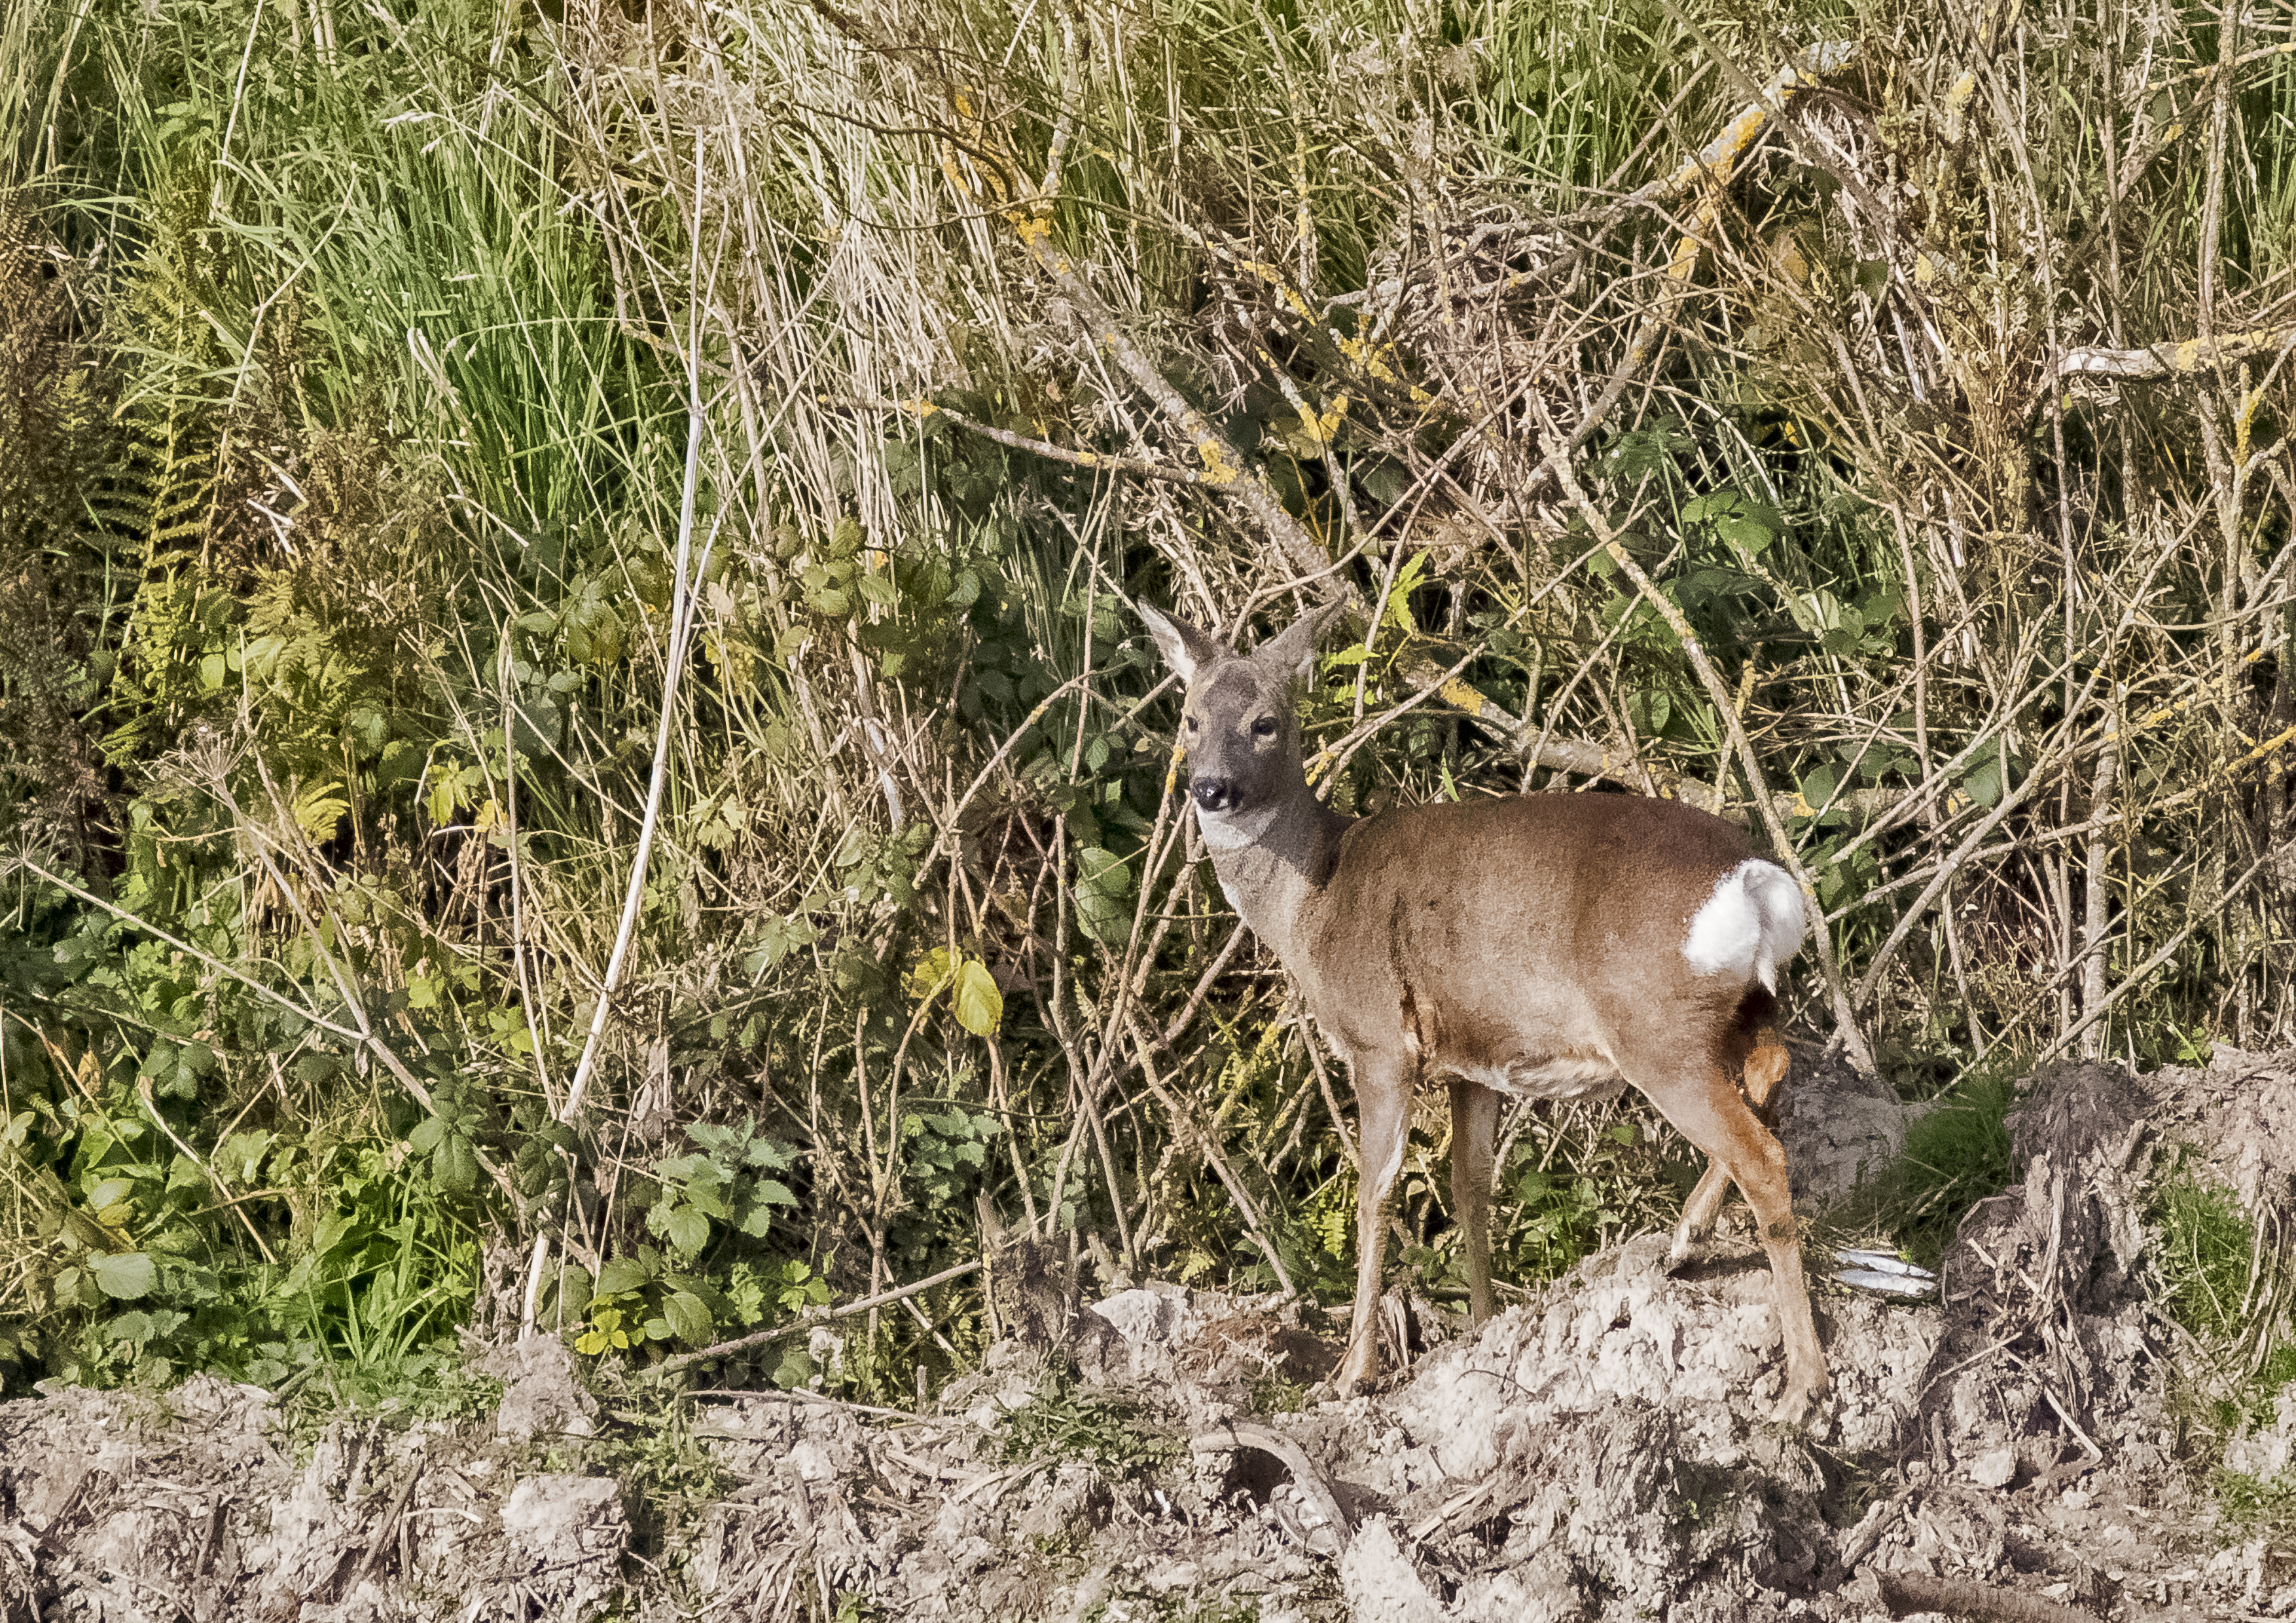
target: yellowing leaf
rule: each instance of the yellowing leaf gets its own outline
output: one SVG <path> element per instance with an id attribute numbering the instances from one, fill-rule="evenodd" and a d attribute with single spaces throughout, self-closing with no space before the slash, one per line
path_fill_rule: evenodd
<path id="1" fill-rule="evenodd" d="M 955 999 L 956 1015 L 960 1024 L 977 1036 L 987 1037 L 993 1035 L 1001 1024 L 1004 1005 L 1002 995 L 986 965 L 978 960 L 966 959 L 956 971 Z"/>
<path id="2" fill-rule="evenodd" d="M 921 1003 L 931 998 L 950 983 L 955 969 L 955 963 L 947 948 L 934 948 L 922 955 L 905 978 L 904 989 L 910 1001 Z"/>

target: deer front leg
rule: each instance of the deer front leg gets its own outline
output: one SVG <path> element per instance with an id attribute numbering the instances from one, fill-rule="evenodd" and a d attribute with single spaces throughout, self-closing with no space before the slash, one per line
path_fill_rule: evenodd
<path id="1" fill-rule="evenodd" d="M 1408 1069 L 1400 1058 L 1358 1058 L 1355 1063 L 1358 1110 L 1359 1165 L 1357 1286 L 1347 1350 L 1333 1384 L 1342 1398 L 1376 1372 L 1378 1361 L 1374 1322 L 1379 1300 L 1387 1202 L 1401 1165 L 1407 1135 L 1411 1094 Z"/>
<path id="2" fill-rule="evenodd" d="M 1462 1078 L 1449 1083 L 1452 1119 L 1452 1191 L 1456 1219 L 1461 1226 L 1465 1245 L 1472 1323 L 1480 1324 L 1490 1317 L 1494 1310 L 1489 1259 L 1489 1218 L 1493 1162 L 1501 1100 L 1496 1091 Z"/>

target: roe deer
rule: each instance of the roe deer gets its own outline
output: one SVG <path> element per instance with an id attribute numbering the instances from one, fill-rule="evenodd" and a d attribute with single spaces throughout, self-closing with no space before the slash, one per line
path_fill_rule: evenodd
<path id="1" fill-rule="evenodd" d="M 1350 1063 L 1359 1106 L 1358 1270 L 1349 1342 L 1336 1382 L 1343 1394 L 1372 1373 L 1386 1203 L 1402 1161 L 1414 1088 L 1422 1078 L 1447 1078 L 1452 1114 L 1452 1180 L 1477 1324 L 1492 1312 L 1488 1227 L 1495 1135 L 1502 1099 L 1613 1095 L 1630 1080 L 1710 1162 L 1673 1238 L 1677 1263 L 1711 1226 L 1734 1180 L 1751 1208 L 1773 1275 L 1787 1364 L 1779 1415 L 1800 1422 L 1826 1374 L 1804 1280 L 1783 1147 L 1765 1122 L 1788 1058 L 1774 1031 L 1776 969 L 1803 944 L 1808 919 L 1799 885 L 1728 823 L 1677 803 L 1618 794 L 1538 794 L 1419 807 L 1354 821 L 1319 802 L 1306 782 L 1294 698 L 1332 608 L 1309 613 L 1247 658 L 1198 629 L 1142 606 L 1140 612 L 1185 689 L 1183 736 L 1197 823 L 1229 902 L 1295 978 L 1318 1025 Z"/>

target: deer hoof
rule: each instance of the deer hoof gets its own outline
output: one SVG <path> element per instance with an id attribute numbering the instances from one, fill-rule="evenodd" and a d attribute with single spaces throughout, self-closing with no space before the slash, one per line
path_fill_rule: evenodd
<path id="1" fill-rule="evenodd" d="M 1791 1429 L 1802 1430 L 1808 1425 L 1816 1406 L 1817 1394 L 1825 1383 L 1823 1374 L 1814 1379 L 1799 1381 L 1790 1381 L 1774 1412 L 1774 1420 Z"/>
<path id="2" fill-rule="evenodd" d="M 1713 1226 L 1693 1227 L 1685 1220 L 1675 1232 L 1666 1258 L 1665 1271 L 1670 1274 L 1691 1263 L 1704 1260 L 1710 1255 L 1709 1247 L 1714 1234 Z"/>

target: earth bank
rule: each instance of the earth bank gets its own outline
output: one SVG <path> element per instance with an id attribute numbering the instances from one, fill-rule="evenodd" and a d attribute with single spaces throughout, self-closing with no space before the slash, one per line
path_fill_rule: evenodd
<path id="1" fill-rule="evenodd" d="M 2232 1193 L 2260 1234 L 2280 1234 L 2296 1170 L 2296 1057 L 2218 1053 L 2208 1067 L 2134 1077 L 2115 1065 L 2058 1064 L 2027 1080 L 2009 1126 L 2023 1182 L 1971 1211 L 1942 1263 L 1942 1303 L 1894 1301 L 1826 1283 L 1817 1305 L 1833 1381 L 1806 1431 L 1776 1426 L 1780 1341 L 1759 1247 L 1728 1229 L 1691 1266 L 1669 1273 L 1662 1235 L 1615 1245 L 1469 1335 L 1401 1290 L 1382 1315 L 1395 1376 L 1349 1401 L 1307 1402 L 1337 1351 L 1333 1320 L 1315 1308 L 1148 1283 L 1079 1308 L 1073 1283 L 1042 1258 L 998 1275 L 1013 1336 L 923 1414 L 865 1408 L 805 1393 L 696 1393 L 651 1413 L 600 1406 L 563 1346 L 541 1338 L 474 1356 L 504 1389 L 491 1412 L 410 1421 L 403 1412 L 338 1416 L 299 1451 L 267 1393 L 201 1375 L 164 1394 L 62 1389 L 0 1407 L 0 1623 L 644 1618 L 1469 1620 L 1862 1619 L 1940 1609 L 1999 1619 L 2274 1619 L 2296 1614 L 2296 1540 L 2229 1524 L 2200 1471 L 2209 1463 L 2284 1486 L 2296 1448 L 2296 1392 L 2208 1442 L 2188 1423 L 2202 1350 L 2163 1309 L 2151 1193 L 2170 1162 Z M 1822 1066 L 1802 1084 L 1783 1126 L 1802 1195 L 1820 1204 L 1884 1161 L 1904 1134 L 1903 1111 Z M 2285 1291 L 2258 1296 L 2258 1315 L 2286 1314 Z"/>

